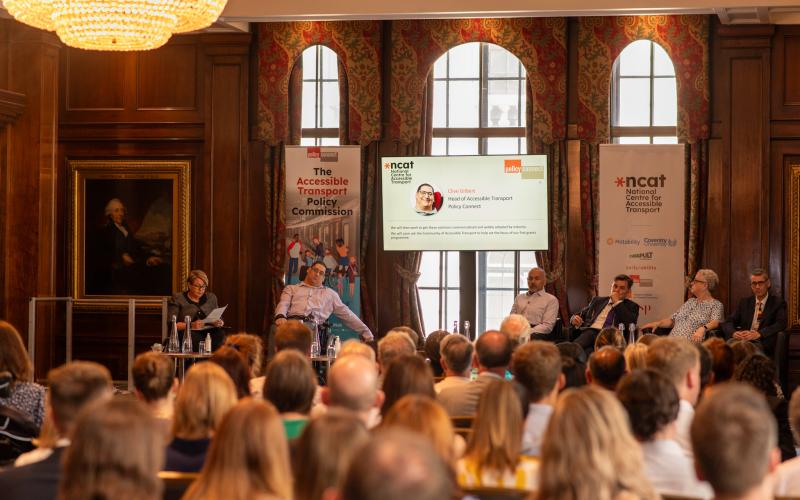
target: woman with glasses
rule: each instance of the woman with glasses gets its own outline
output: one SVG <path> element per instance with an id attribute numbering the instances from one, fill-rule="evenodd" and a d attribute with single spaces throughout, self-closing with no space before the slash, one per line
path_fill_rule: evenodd
<path id="1" fill-rule="evenodd" d="M 168 318 L 176 317 L 178 330 L 181 343 L 187 326 L 184 321 L 186 316 L 192 317 L 190 327 L 192 338 L 193 350 L 197 350 L 200 341 L 204 340 L 207 333 L 210 333 L 212 341 L 212 351 L 216 350 L 222 343 L 224 339 L 223 323 L 221 319 L 212 323 L 215 328 L 199 330 L 205 326 L 203 321 L 213 310 L 219 307 L 216 295 L 208 291 L 209 280 L 207 274 L 201 270 L 192 270 L 189 274 L 187 280 L 187 289 L 183 292 L 174 294 L 168 304 Z"/>
<path id="2" fill-rule="evenodd" d="M 684 303 L 671 317 L 645 324 L 641 329 L 671 328 L 670 336 L 686 338 L 696 343 L 701 343 L 705 338 L 707 331 L 718 328 L 723 317 L 723 304 L 713 297 L 710 292 L 715 289 L 719 281 L 717 274 L 709 269 L 700 269 L 689 283 L 689 290 L 693 296 Z"/>

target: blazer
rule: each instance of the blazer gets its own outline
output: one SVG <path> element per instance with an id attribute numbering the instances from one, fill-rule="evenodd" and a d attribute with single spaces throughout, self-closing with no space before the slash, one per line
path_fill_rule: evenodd
<path id="1" fill-rule="evenodd" d="M 6 500 L 44 500 L 57 498 L 59 481 L 61 474 L 61 460 L 65 447 L 56 447 L 50 456 L 41 461 L 24 466 L 10 468 L 0 472 L 0 491 L 2 491 L 2 498 Z"/>
<path id="2" fill-rule="evenodd" d="M 620 323 L 624 323 L 626 327 L 631 323 L 638 323 L 639 308 L 638 304 L 628 299 L 624 299 L 619 303 L 613 307 L 612 311 L 615 317 L 613 322 L 615 327 Z M 596 319 L 611 298 L 608 295 L 602 297 L 596 297 L 583 309 L 578 314 L 583 320 L 582 328 L 588 328 Z"/>
<path id="3" fill-rule="evenodd" d="M 763 338 L 770 337 L 787 328 L 787 304 L 781 297 L 770 293 L 764 306 L 761 319 L 758 330 Z M 752 323 L 756 301 L 755 296 L 752 295 L 740 300 L 736 309 L 722 324 L 722 329 L 726 338 L 731 338 L 733 334 L 738 330 L 749 330 Z"/>

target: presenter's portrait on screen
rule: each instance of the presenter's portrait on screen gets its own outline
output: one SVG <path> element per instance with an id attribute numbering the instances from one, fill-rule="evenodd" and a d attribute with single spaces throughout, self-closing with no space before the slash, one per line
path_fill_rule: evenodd
<path id="1" fill-rule="evenodd" d="M 414 208 L 417 214 L 425 216 L 430 216 L 436 214 L 442 206 L 442 198 L 440 193 L 437 193 L 431 184 L 423 183 L 417 187 L 414 199 L 415 203 Z"/>

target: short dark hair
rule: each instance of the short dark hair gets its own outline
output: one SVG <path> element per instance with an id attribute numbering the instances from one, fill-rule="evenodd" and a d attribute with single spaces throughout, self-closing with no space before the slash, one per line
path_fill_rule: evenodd
<path id="1" fill-rule="evenodd" d="M 761 267 L 757 268 L 756 268 L 751 271 L 751 276 L 763 276 L 767 279 L 765 280 L 770 280 L 770 277 L 768 271 L 764 268 L 759 268 Z"/>
<path id="2" fill-rule="evenodd" d="M 390 408 L 402 397 L 409 394 L 421 394 L 435 399 L 436 395 L 435 391 L 432 371 L 424 359 L 414 354 L 404 354 L 393 360 L 384 373 L 383 385 L 382 387 L 385 397 L 381 410 L 381 415 L 386 415 Z"/>
<path id="3" fill-rule="evenodd" d="M 452 337 L 448 337 L 447 342 L 441 342 L 444 344 L 441 348 L 441 356 L 446 362 L 449 369 L 458 373 L 463 373 L 470 367 L 473 355 L 474 348 L 467 338 L 461 335 L 453 335 Z"/>
<path id="4" fill-rule="evenodd" d="M 716 337 L 707 340 L 703 343 L 712 355 L 712 371 L 714 374 L 714 383 L 717 384 L 731 379 L 735 370 L 734 355 L 732 348 L 723 339 Z"/>
<path id="5" fill-rule="evenodd" d="M 310 411 L 317 386 L 315 373 L 308 359 L 298 351 L 290 349 L 279 352 L 268 365 L 265 375 L 264 398 L 272 403 L 280 413 L 295 412 L 306 414 Z"/>
<path id="6" fill-rule="evenodd" d="M 531 341 L 517 348 L 512 357 L 511 370 L 516 380 L 526 388 L 531 402 L 539 401 L 552 391 L 557 384 L 562 367 L 561 355 L 557 347 L 552 343 L 541 341 Z"/>
<path id="7" fill-rule="evenodd" d="M 111 394 L 112 386 L 112 381 L 109 370 L 98 363 L 83 361 L 74 361 L 51 370 L 48 374 L 49 396 L 49 403 L 59 429 L 63 434 L 71 428 L 80 410 L 104 394 Z"/>
<path id="8" fill-rule="evenodd" d="M 475 344 L 476 351 L 478 360 L 481 365 L 487 368 L 492 368 L 507 367 L 510 362 L 513 349 L 513 343 L 508 335 L 497 330 L 490 330 L 483 333 L 478 339 Z"/>
<path id="9" fill-rule="evenodd" d="M 576 343 L 572 342 L 564 342 L 556 345 L 560 353 L 562 364 L 562 372 L 565 377 L 565 384 L 564 389 L 586 385 L 586 378 L 585 374 L 586 368 L 586 354 L 582 347 Z"/>
<path id="10" fill-rule="evenodd" d="M 621 377 L 625 374 L 626 366 L 624 355 L 620 350 L 612 346 L 606 346 L 597 351 L 590 356 L 588 365 L 592 380 L 607 389 L 614 390 Z"/>
<path id="11" fill-rule="evenodd" d="M 417 192 L 421 191 L 420 190 L 423 186 L 427 186 L 434 190 L 434 187 L 431 185 L 427 183 L 423 183 L 419 185 L 416 191 Z"/>
<path id="12" fill-rule="evenodd" d="M 771 359 L 760 353 L 756 353 L 749 356 L 742 361 L 736 368 L 734 375 L 734 380 L 746 383 L 752 386 L 760 392 L 768 396 L 777 396 L 776 381 L 776 371 L 774 363 Z"/>
<path id="13" fill-rule="evenodd" d="M 677 419 L 679 408 L 679 397 L 674 384 L 663 374 L 654 370 L 636 370 L 622 377 L 617 388 L 617 396 L 628 413 L 631 427 L 634 435 L 641 441 L 651 441 L 655 434 Z"/>
<path id="14" fill-rule="evenodd" d="M 702 344 L 693 344 L 698 351 L 700 366 L 700 376 L 701 392 L 710 383 L 712 374 L 712 365 L 713 363 L 711 354 L 708 348 Z"/>
<path id="15" fill-rule="evenodd" d="M 230 377 L 233 382 L 237 392 L 238 399 L 251 395 L 249 386 L 250 372 L 245 356 L 237 350 L 233 348 L 224 346 L 215 351 L 209 360 L 223 368 Z"/>
<path id="16" fill-rule="evenodd" d="M 304 355 L 310 352 L 312 331 L 303 323 L 296 320 L 288 320 L 276 328 L 275 335 L 275 347 L 276 351 L 281 351 L 285 349 L 293 349 L 301 351 Z"/>
<path id="17" fill-rule="evenodd" d="M 620 274 L 616 276 L 615 276 L 613 281 L 625 281 L 627 284 L 629 289 L 633 287 L 634 283 L 633 279 L 629 276 L 625 274 Z"/>
<path id="18" fill-rule="evenodd" d="M 442 340 L 449 333 L 443 330 L 436 330 L 428 335 L 425 340 L 424 349 L 430 363 L 435 376 L 441 376 L 443 372 L 440 361 L 441 357 L 440 344 Z"/>

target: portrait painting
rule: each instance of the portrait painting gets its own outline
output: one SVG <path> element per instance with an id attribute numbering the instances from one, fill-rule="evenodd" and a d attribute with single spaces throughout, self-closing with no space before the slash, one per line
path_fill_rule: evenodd
<path id="1" fill-rule="evenodd" d="M 104 298 L 111 305 L 116 298 L 135 298 L 147 305 L 156 305 L 162 298 L 180 290 L 182 279 L 188 272 L 188 237 L 189 233 L 188 198 L 190 165 L 188 161 L 70 161 L 70 168 L 73 180 L 72 277 L 73 297 L 80 302 L 103 305 Z"/>

